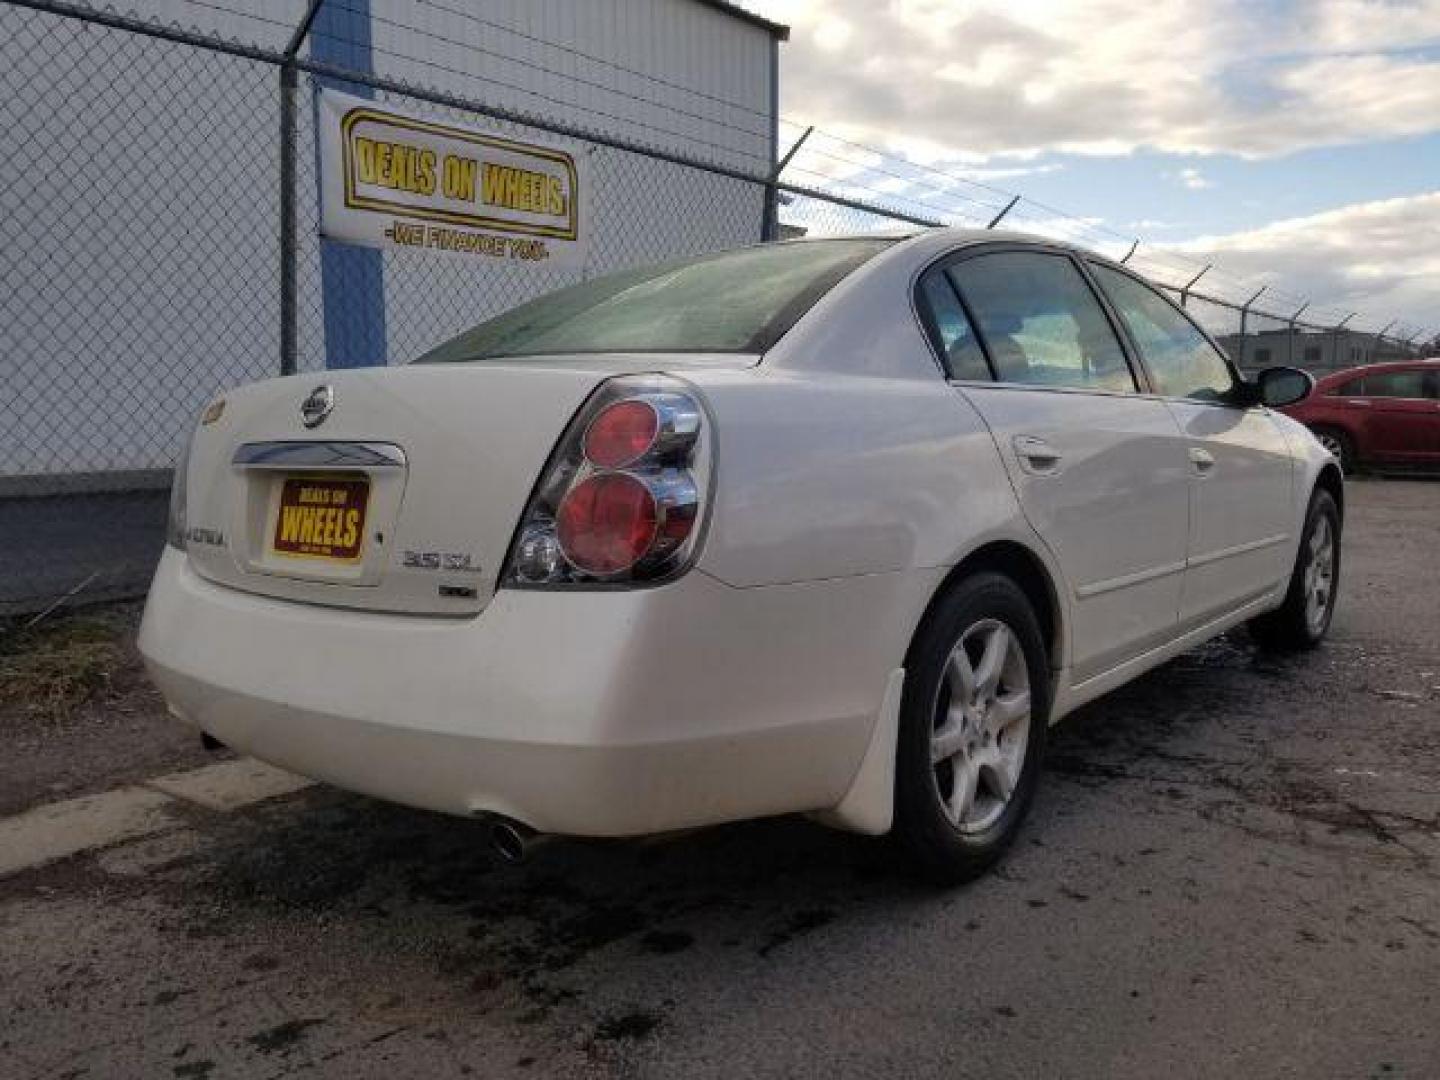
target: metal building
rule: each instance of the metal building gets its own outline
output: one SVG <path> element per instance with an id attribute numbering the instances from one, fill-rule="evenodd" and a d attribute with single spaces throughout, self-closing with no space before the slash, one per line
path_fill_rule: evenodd
<path id="1" fill-rule="evenodd" d="M 5 259 L 0 268 L 5 334 L 0 420 L 0 498 L 23 480 L 23 492 L 163 485 L 194 414 L 217 389 L 278 373 L 278 99 L 275 65 L 0 0 L 0 110 L 13 141 L 0 163 Z M 759 175 L 767 174 L 776 156 L 777 56 L 786 29 L 718 0 L 322 0 L 300 56 L 433 93 L 428 99 L 319 76 L 300 79 L 297 272 L 299 368 L 405 362 L 452 333 L 539 293 L 615 267 L 760 239 L 764 188 L 575 139 L 569 145 L 590 158 L 595 238 L 588 264 L 577 271 L 474 266 L 436 255 L 349 247 L 318 239 L 313 94 L 324 83 L 407 109 L 477 126 L 492 122 L 436 99 L 451 97 Z M 309 0 L 132 0 L 117 11 L 146 24 L 279 54 L 306 14 Z M 494 121 L 493 130 L 525 138 L 555 139 L 522 124 Z"/>

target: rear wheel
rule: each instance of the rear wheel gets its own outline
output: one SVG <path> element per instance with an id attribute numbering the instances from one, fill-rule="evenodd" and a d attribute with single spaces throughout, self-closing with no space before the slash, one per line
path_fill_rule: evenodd
<path id="1" fill-rule="evenodd" d="M 1341 549 L 1340 515 L 1336 503 L 1328 491 L 1317 489 L 1312 496 L 1299 549 L 1284 603 L 1276 611 L 1252 620 L 1250 626 L 1252 635 L 1264 647 L 1281 650 L 1302 650 L 1316 648 L 1326 635 L 1333 615 L 1339 580 Z"/>
<path id="2" fill-rule="evenodd" d="M 921 870 L 939 881 L 950 883 L 972 879 L 995 861 L 1013 839 L 1027 812 L 1037 786 L 1050 707 L 1048 663 L 1036 615 L 1023 591 L 1007 577 L 984 572 L 962 582 L 942 598 L 913 645 L 909 659 L 897 754 L 895 834 Z"/>
<path id="3" fill-rule="evenodd" d="M 1326 450 L 1339 462 L 1342 472 L 1347 476 L 1355 471 L 1355 453 L 1352 441 L 1347 434 L 1336 429 L 1320 427 L 1313 430 L 1316 438 Z"/>

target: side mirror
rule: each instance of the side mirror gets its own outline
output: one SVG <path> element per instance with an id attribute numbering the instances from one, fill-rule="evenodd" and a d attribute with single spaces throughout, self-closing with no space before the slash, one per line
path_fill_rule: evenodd
<path id="1" fill-rule="evenodd" d="M 1295 404 L 1309 396 L 1315 385 L 1315 379 L 1307 372 L 1296 368 L 1284 367 L 1272 367 L 1260 371 L 1246 388 L 1249 392 L 1245 395 L 1253 403 L 1275 408 L 1281 408 Z"/>

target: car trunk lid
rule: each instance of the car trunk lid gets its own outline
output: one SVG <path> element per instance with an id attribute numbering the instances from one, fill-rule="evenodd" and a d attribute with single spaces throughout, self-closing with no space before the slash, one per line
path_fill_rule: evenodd
<path id="1" fill-rule="evenodd" d="M 606 356 L 335 371 L 271 380 L 228 393 L 220 419 L 199 428 L 190 452 L 186 547 L 196 572 L 212 581 L 246 591 L 302 602 L 386 612 L 473 615 L 493 596 L 516 524 L 558 437 L 587 396 L 608 376 L 643 371 L 680 370 L 698 363 L 750 365 L 755 357 Z M 302 403 L 313 405 L 312 420 L 328 395 L 331 408 L 311 428 L 302 416 Z"/>

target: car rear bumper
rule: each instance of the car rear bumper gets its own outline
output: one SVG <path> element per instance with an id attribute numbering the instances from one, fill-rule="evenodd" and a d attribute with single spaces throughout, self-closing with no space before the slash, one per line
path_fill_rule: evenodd
<path id="1" fill-rule="evenodd" d="M 455 814 L 504 814 L 543 832 L 599 836 L 633 835 L 778 813 L 828 809 L 842 800 L 866 749 L 891 671 L 898 666 L 930 576 L 882 575 L 798 585 L 736 590 L 695 571 L 663 588 L 627 591 L 499 591 L 479 616 L 461 619 L 378 614 L 300 604 L 241 592 L 200 579 L 180 552 L 167 548 L 158 568 L 141 631 L 140 647 L 153 678 L 179 716 L 241 751 L 308 776 L 392 801 Z"/>

